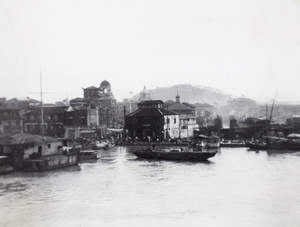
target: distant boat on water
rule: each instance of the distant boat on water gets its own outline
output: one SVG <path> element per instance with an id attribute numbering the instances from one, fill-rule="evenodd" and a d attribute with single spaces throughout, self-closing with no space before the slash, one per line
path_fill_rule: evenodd
<path id="1" fill-rule="evenodd" d="M 96 150 L 99 149 L 109 149 L 114 147 L 115 146 L 115 142 L 107 140 L 103 140 L 99 141 L 95 141 L 95 143 L 92 147 L 92 149 Z"/>
<path id="2" fill-rule="evenodd" d="M 218 150 L 217 148 L 207 148 L 207 145 L 203 146 L 203 139 L 206 139 L 202 136 L 198 136 L 194 138 L 193 139 L 190 145 L 186 147 L 181 147 L 179 146 L 175 148 L 171 148 L 167 149 L 157 148 L 153 143 L 153 146 L 133 151 L 133 152 L 138 158 L 147 159 L 162 160 L 185 161 L 190 161 L 197 162 L 206 161 L 210 158 L 214 157 Z"/>
<path id="3" fill-rule="evenodd" d="M 270 136 L 266 136 L 264 137 L 264 141 L 258 140 L 247 143 L 247 147 L 251 149 L 272 150 L 283 150 L 281 151 L 287 150 L 296 151 L 300 151 L 300 134 L 294 133 L 292 133 L 285 137 Z"/>
<path id="4" fill-rule="evenodd" d="M 180 161 L 190 161 L 197 162 L 206 161 L 210 158 L 214 157 L 218 150 L 216 149 L 209 150 L 203 151 L 197 151 L 187 150 L 181 149 L 183 150 L 177 149 L 170 149 L 166 150 L 166 149 L 157 150 L 149 149 L 144 149 L 146 150 L 133 151 L 133 152 L 138 158 L 145 159 L 163 160 Z"/>
<path id="5" fill-rule="evenodd" d="M 234 147 L 232 148 L 237 147 L 246 147 L 246 144 L 244 140 L 225 140 L 220 142 L 220 147 Z"/>

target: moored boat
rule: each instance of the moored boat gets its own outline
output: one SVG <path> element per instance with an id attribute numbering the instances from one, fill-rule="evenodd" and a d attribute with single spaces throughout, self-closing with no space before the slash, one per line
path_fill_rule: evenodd
<path id="1" fill-rule="evenodd" d="M 80 151 L 79 156 L 80 154 L 80 158 L 81 160 L 90 159 L 100 159 L 101 157 L 101 153 L 97 150 L 82 150 L 84 151 Z"/>
<path id="2" fill-rule="evenodd" d="M 247 146 L 244 140 L 225 140 L 220 142 L 220 147 L 233 147 L 231 148 L 238 147 L 245 147 Z"/>
<path id="3" fill-rule="evenodd" d="M 67 153 L 63 154 L 54 154 L 41 156 L 37 154 L 36 153 L 29 158 L 24 160 L 24 164 L 23 169 L 24 171 L 35 172 L 50 170 L 60 168 L 76 165 L 79 163 L 79 153 L 80 149 L 78 148 L 70 148 Z"/>
<path id="4" fill-rule="evenodd" d="M 108 142 L 104 148 L 105 149 L 110 149 L 114 147 L 115 147 L 115 143 L 109 142 Z"/>
<path id="5" fill-rule="evenodd" d="M 249 149 L 264 150 L 268 148 L 267 143 L 266 143 L 262 141 L 249 141 L 251 142 L 247 142 L 246 145 Z"/>
<path id="6" fill-rule="evenodd" d="M 8 173 L 13 171 L 14 169 L 11 162 L 10 158 L 7 156 L 1 155 L 0 158 L 0 174 Z"/>
<path id="7" fill-rule="evenodd" d="M 247 147 L 249 147 L 251 149 L 274 150 L 272 151 L 279 150 L 283 151 L 285 150 L 296 151 L 300 151 L 300 134 L 299 137 L 294 137 L 295 133 L 293 134 L 291 134 L 286 137 L 269 136 L 265 136 L 264 139 L 264 141 L 258 140 L 247 143 Z"/>
<path id="8" fill-rule="evenodd" d="M 209 158 L 214 157 L 217 152 L 217 149 L 208 150 L 204 151 L 196 151 L 181 149 L 158 150 L 150 149 L 144 149 L 146 150 L 134 151 L 133 152 L 138 158 L 147 159 L 163 160 L 184 161 L 192 161 L 194 162 L 207 161 Z"/>
<path id="9" fill-rule="evenodd" d="M 45 137 L 38 135 L 23 133 L 21 134 L 16 134 L 10 135 L 3 140 L 0 147 L 2 151 L 10 157 L 13 168 L 17 171 L 21 170 L 26 171 L 41 171 L 65 167 L 78 164 L 79 162 L 79 152 L 81 148 L 74 143 L 73 141 L 69 140 L 50 137 Z"/>
<path id="10" fill-rule="evenodd" d="M 104 149 L 108 144 L 108 142 L 106 141 L 95 141 L 95 143 L 92 148 L 93 149 L 95 150 L 100 149 Z"/>

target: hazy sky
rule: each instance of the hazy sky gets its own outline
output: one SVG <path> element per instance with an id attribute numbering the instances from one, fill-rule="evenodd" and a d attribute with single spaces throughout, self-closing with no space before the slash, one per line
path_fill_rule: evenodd
<path id="1" fill-rule="evenodd" d="M 90 0 L 0 0 L 0 95 L 8 98 L 29 96 L 40 100 L 39 96 L 30 92 L 40 92 L 40 69 L 42 69 L 44 92 L 54 92 L 44 96 L 45 102 L 61 101 L 66 98 L 84 97 L 82 88 L 99 85 L 105 79 L 111 83 L 113 93 L 119 102 L 129 96 L 129 92 L 139 93 L 145 85 L 149 89 L 180 84 L 189 84 L 211 87 L 239 97 L 244 96 L 262 101 L 272 99 L 278 86 L 277 100 L 300 102 L 300 0 L 205 0 Z"/>

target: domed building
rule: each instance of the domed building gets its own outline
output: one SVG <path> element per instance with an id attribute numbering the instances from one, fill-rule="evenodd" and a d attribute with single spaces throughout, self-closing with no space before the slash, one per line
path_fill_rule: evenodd
<path id="1" fill-rule="evenodd" d="M 106 80 L 103 80 L 98 88 L 93 86 L 87 88 L 83 88 L 84 92 L 84 99 L 96 107 L 100 107 L 104 106 L 108 107 L 109 105 L 110 107 L 116 104 L 116 100 L 113 95 L 110 83 Z"/>
<path id="2" fill-rule="evenodd" d="M 112 96 L 111 87 L 110 83 L 108 81 L 104 80 L 105 81 L 102 81 L 99 88 L 100 96 Z"/>
<path id="3" fill-rule="evenodd" d="M 106 126 L 107 127 L 113 127 L 115 122 L 114 122 L 116 118 L 115 116 L 116 112 L 116 100 L 113 95 L 110 82 L 106 80 L 105 80 L 101 82 L 99 87 L 91 86 L 92 87 L 83 88 L 83 98 L 77 98 L 70 100 L 70 105 L 73 107 L 85 106 L 87 108 L 93 109 L 97 110 L 99 118 L 98 124 L 102 127 Z"/>
<path id="4" fill-rule="evenodd" d="M 143 89 L 140 93 L 139 101 L 141 101 L 150 100 L 150 91 L 146 89 L 146 87 L 145 85 Z"/>

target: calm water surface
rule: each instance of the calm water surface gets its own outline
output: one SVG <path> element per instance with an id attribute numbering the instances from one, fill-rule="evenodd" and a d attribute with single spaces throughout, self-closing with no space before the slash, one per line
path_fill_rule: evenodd
<path id="1" fill-rule="evenodd" d="M 86 162 L 74 167 L 58 170 L 39 173 L 14 173 L 0 176 L 0 226 L 184 226 L 300 226 L 300 152 L 288 153 L 283 154 L 249 151 L 245 148 L 222 148 L 220 152 L 207 163 L 197 163 L 162 161 L 153 161 L 139 160 L 130 152 L 130 148 L 116 147 L 109 151 L 105 151 L 101 159 L 95 162 Z"/>

